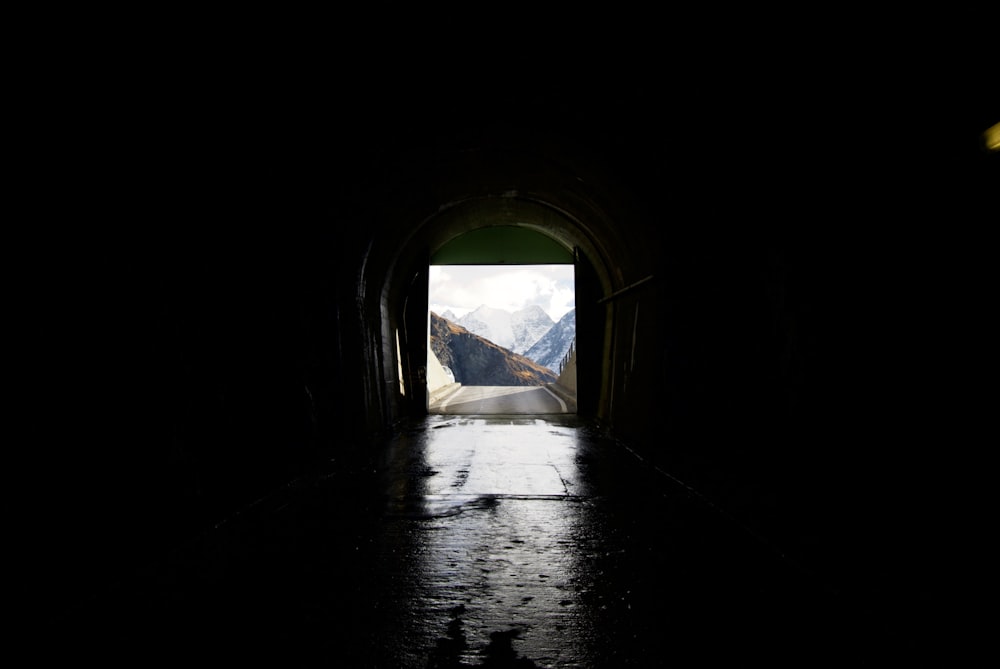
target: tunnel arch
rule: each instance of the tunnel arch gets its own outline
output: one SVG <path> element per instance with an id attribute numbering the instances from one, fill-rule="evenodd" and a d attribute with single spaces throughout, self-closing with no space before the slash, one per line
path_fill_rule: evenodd
<path id="1" fill-rule="evenodd" d="M 407 418 L 426 414 L 426 347 L 428 270 L 432 256 L 449 243 L 474 230 L 502 226 L 522 228 L 552 240 L 573 256 L 577 285 L 578 385 L 591 391 L 578 397 L 578 414 L 608 419 L 613 403 L 615 338 L 619 320 L 629 328 L 633 322 L 609 296 L 647 276 L 651 267 L 646 240 L 623 234 L 646 221 L 629 190 L 607 171 L 607 163 L 571 144 L 536 144 L 527 139 L 506 137 L 464 147 L 423 147 L 397 159 L 390 169 L 405 172 L 405 177 L 386 172 L 381 182 L 397 184 L 391 192 L 374 189 L 362 223 L 380 231 L 366 246 L 356 278 L 356 298 L 361 326 L 359 334 L 365 368 L 364 389 L 368 429 L 377 431 Z M 423 391 L 400 394 L 399 366 L 403 368 L 404 387 Z M 398 330 L 400 341 L 398 365 L 395 341 Z"/>
<path id="2" fill-rule="evenodd" d="M 599 415 L 607 413 L 612 306 L 600 303 L 600 298 L 613 292 L 622 285 L 622 276 L 614 269 L 622 264 L 614 258 L 622 252 L 579 219 L 545 202 L 509 194 L 496 197 L 473 198 L 452 204 L 423 220 L 404 243 L 400 243 L 382 260 L 367 263 L 368 279 L 377 282 L 382 317 L 378 333 L 384 344 L 378 347 L 383 357 L 377 364 L 382 385 L 382 405 L 389 423 L 426 412 L 426 352 L 427 274 L 431 259 L 467 240 L 478 231 L 512 229 L 525 231 L 522 239 L 548 240 L 561 249 L 576 268 L 578 335 L 578 372 L 582 391 L 578 401 L 579 413 Z M 524 264 L 536 255 L 510 255 L 492 256 L 479 254 L 475 260 L 498 264 Z M 407 394 L 400 393 L 398 370 L 401 366 Z"/>
<path id="3" fill-rule="evenodd" d="M 417 333 L 405 348 L 403 367 L 417 370 L 409 386 L 414 387 L 423 380 L 420 370 L 426 368 L 426 304 L 422 301 L 427 294 L 426 269 L 430 261 L 450 258 L 476 264 L 523 264 L 532 262 L 561 260 L 573 264 L 582 276 L 578 278 L 577 314 L 585 323 L 602 318 L 597 301 L 601 295 L 613 290 L 614 280 L 606 259 L 607 251 L 581 231 L 579 223 L 544 203 L 509 197 L 475 199 L 455 205 L 427 221 L 423 229 L 427 233 L 421 245 L 426 250 L 423 258 L 411 257 L 408 272 L 420 279 L 403 299 L 405 305 L 415 305 L 410 314 L 404 306 L 404 319 L 408 333 Z M 586 382 L 582 406 L 592 411 L 598 411 L 601 378 L 598 361 L 607 358 L 606 341 L 589 328 L 583 335 L 582 349 L 587 353 L 583 376 Z M 503 241 L 533 246 L 517 249 L 504 245 Z M 417 395 L 413 402 L 425 401 Z"/>

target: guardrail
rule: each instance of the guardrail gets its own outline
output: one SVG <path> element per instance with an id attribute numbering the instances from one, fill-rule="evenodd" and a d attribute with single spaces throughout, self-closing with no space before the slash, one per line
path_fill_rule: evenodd
<path id="1" fill-rule="evenodd" d="M 576 343 L 575 338 L 567 352 L 560 361 L 558 367 L 556 371 L 558 375 L 562 373 L 566 365 L 570 362 L 571 358 L 575 358 L 575 347 Z"/>

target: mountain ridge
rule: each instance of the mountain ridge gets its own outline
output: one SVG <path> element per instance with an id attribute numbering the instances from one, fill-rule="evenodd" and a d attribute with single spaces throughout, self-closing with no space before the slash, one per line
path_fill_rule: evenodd
<path id="1" fill-rule="evenodd" d="M 459 318 L 451 320 L 469 331 L 517 354 L 522 354 L 539 340 L 555 323 L 539 305 L 530 305 L 512 312 L 483 304 Z"/>
<path id="2" fill-rule="evenodd" d="M 576 319 L 575 308 L 565 314 L 534 344 L 523 355 L 544 367 L 559 373 L 561 364 L 575 343 L 576 335 Z"/>
<path id="3" fill-rule="evenodd" d="M 442 365 L 450 369 L 456 381 L 465 385 L 508 386 L 537 386 L 553 383 L 559 379 L 554 372 L 519 354 L 513 352 L 468 330 L 464 327 L 440 316 L 432 310 L 430 330 L 430 347 Z"/>

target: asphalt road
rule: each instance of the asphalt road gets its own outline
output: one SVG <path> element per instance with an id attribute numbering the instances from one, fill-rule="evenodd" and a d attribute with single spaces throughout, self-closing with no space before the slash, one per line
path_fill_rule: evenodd
<path id="1" fill-rule="evenodd" d="M 509 414 L 550 414 L 569 413 L 566 403 L 544 386 L 525 387 L 521 386 L 461 386 L 457 392 L 447 397 L 428 409 L 433 413 L 464 415 L 479 414 L 486 415 Z"/>

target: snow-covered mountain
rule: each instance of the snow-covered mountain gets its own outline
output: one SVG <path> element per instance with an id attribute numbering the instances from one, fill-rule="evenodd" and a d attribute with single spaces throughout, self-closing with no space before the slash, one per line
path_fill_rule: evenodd
<path id="1" fill-rule="evenodd" d="M 549 315 L 538 305 L 531 305 L 512 313 L 511 318 L 511 326 L 514 333 L 514 341 L 510 349 L 516 353 L 523 354 L 545 335 L 555 324 Z"/>
<path id="2" fill-rule="evenodd" d="M 522 354 L 542 337 L 555 323 L 537 304 L 512 312 L 483 305 L 454 321 L 469 331 L 511 351 Z"/>
<path id="3" fill-rule="evenodd" d="M 525 352 L 524 356 L 543 366 L 557 373 L 564 358 L 575 342 L 576 326 L 575 309 L 568 312 L 554 325 L 549 329 L 547 333 Z"/>
<path id="4" fill-rule="evenodd" d="M 457 322 L 459 320 L 449 308 L 442 313 L 438 315 L 448 320 L 453 322 Z"/>
<path id="5" fill-rule="evenodd" d="M 509 350 L 514 342 L 514 334 L 511 323 L 511 316 L 510 312 L 485 305 L 481 305 L 473 311 L 467 313 L 455 321 L 467 330 Z"/>

